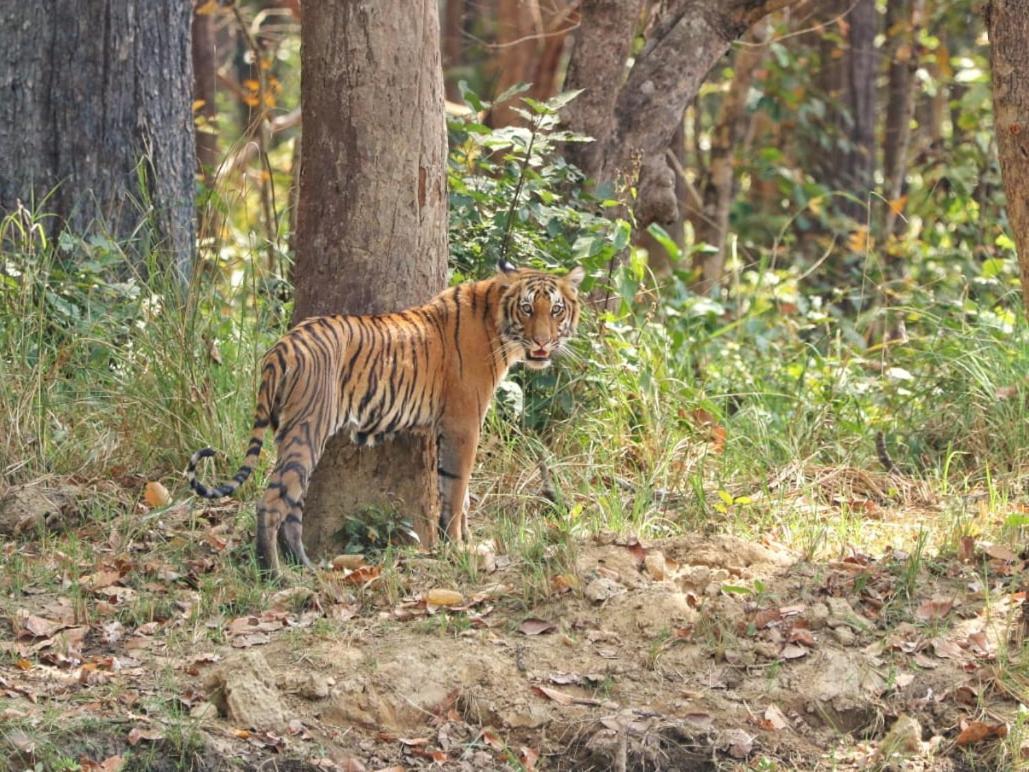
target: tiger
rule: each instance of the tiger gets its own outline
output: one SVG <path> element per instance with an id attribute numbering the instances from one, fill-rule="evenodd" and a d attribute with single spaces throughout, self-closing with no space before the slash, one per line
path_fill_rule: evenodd
<path id="1" fill-rule="evenodd" d="M 498 384 L 515 363 L 544 370 L 574 335 L 580 316 L 578 289 L 586 273 L 580 265 L 561 275 L 511 265 L 503 260 L 490 278 L 451 286 L 422 306 L 383 315 L 331 315 L 308 318 L 290 329 L 264 354 L 251 436 L 244 461 L 231 481 L 209 488 L 197 479 L 196 466 L 215 451 L 205 447 L 191 455 L 186 474 L 191 489 L 202 498 L 213 499 L 231 495 L 250 477 L 262 451 L 266 430 L 271 426 L 278 456 L 256 510 L 256 555 L 263 574 L 274 577 L 281 573 L 279 542 L 294 561 L 313 571 L 302 541 L 303 503 L 313 471 L 332 436 L 345 429 L 356 444 L 371 446 L 401 431 L 433 431 L 439 441 L 437 474 L 441 506 L 439 526 L 442 535 L 458 544 L 465 539 L 468 484 L 486 411 Z"/>

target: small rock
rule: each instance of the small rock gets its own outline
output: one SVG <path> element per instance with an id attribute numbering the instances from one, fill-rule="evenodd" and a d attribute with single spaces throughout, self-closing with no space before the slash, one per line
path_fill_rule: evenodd
<path id="1" fill-rule="evenodd" d="M 835 638 L 841 645 L 846 647 L 854 645 L 856 641 L 856 637 L 852 630 L 847 626 L 834 627 L 832 631 Z"/>
<path id="2" fill-rule="evenodd" d="M 263 656 L 257 651 L 248 651 L 241 655 L 226 660 L 221 667 L 211 673 L 206 683 L 209 698 L 219 706 L 219 710 L 235 725 L 244 728 L 281 732 L 285 731 L 288 713 L 275 686 L 272 676 L 273 671 Z"/>
<path id="3" fill-rule="evenodd" d="M 626 588 L 618 582 L 608 577 L 600 576 L 587 584 L 583 591 L 584 595 L 590 600 L 597 603 L 605 601 L 615 596 L 625 592 Z"/>
<path id="4" fill-rule="evenodd" d="M 334 679 L 326 677 L 318 673 L 309 673 L 301 681 L 298 692 L 304 698 L 310 700 L 317 700 L 324 699 L 330 695 L 330 688 L 334 683 Z"/>
<path id="5" fill-rule="evenodd" d="M 218 714 L 217 706 L 211 702 L 204 701 L 192 706 L 190 710 L 190 717 L 199 721 L 205 721 L 216 718 Z"/>
<path id="6" fill-rule="evenodd" d="M 668 569 L 665 557 L 660 551 L 652 551 L 645 556 L 644 561 L 644 567 L 647 573 L 656 581 L 662 581 L 668 578 Z"/>
<path id="7" fill-rule="evenodd" d="M 826 600 L 829 607 L 829 615 L 827 621 L 828 626 L 835 628 L 844 625 L 853 625 L 857 619 L 857 615 L 846 598 L 830 597 Z"/>
<path id="8" fill-rule="evenodd" d="M 804 617 L 808 623 L 811 630 L 818 630 L 823 628 L 827 625 L 830 615 L 830 609 L 823 603 L 814 603 L 804 613 Z"/>
<path id="9" fill-rule="evenodd" d="M 896 755 L 904 756 L 919 753 L 922 747 L 922 729 L 918 721 L 906 714 L 901 714 L 882 740 L 878 750 L 878 756 L 884 760 L 889 760 L 891 756 Z"/>

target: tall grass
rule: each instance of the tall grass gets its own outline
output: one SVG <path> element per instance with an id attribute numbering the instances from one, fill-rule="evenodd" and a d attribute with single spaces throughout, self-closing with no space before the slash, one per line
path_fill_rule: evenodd
<path id="1" fill-rule="evenodd" d="M 184 287 L 172 266 L 161 263 L 158 253 L 133 260 L 116 242 L 97 236 L 81 240 L 64 233 L 57 244 L 48 242 L 39 216 L 22 210 L 0 222 L 0 321 L 0 469 L 7 484 L 50 473 L 88 477 L 132 475 L 165 476 L 181 469 L 188 454 L 200 444 L 212 444 L 235 455 L 250 419 L 255 385 L 256 362 L 277 331 L 262 315 L 253 272 L 261 261 L 249 261 L 237 289 L 201 270 Z"/>

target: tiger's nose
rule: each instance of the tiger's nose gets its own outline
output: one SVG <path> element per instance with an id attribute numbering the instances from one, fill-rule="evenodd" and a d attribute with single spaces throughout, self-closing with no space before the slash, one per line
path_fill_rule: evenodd
<path id="1" fill-rule="evenodd" d="M 542 338 L 534 336 L 532 341 L 540 348 L 544 348 L 550 341 L 546 338 Z"/>

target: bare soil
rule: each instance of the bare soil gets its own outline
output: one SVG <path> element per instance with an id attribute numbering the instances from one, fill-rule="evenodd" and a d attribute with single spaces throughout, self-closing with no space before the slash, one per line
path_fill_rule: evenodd
<path id="1" fill-rule="evenodd" d="M 488 543 L 469 554 L 411 555 L 386 570 L 354 561 L 317 577 L 297 574 L 294 588 L 265 588 L 247 608 L 233 608 L 244 593 L 227 567 L 247 555 L 249 534 L 236 531 L 234 506 L 198 511 L 176 504 L 129 528 L 107 522 L 77 526 L 79 543 L 97 545 L 72 557 L 63 542 L 23 530 L 5 537 L 0 660 L 0 768 L 21 769 L 67 757 L 85 769 L 411 769 L 435 767 L 458 770 L 955 769 L 1017 768 L 1029 759 L 1024 717 L 1024 557 L 990 545 L 964 544 L 964 555 L 936 558 L 892 552 L 874 558 L 856 553 L 828 562 L 805 562 L 781 547 L 712 534 L 649 542 L 606 536 L 562 543 L 563 562 L 544 552 L 533 565 Z M 472 567 L 462 573 L 452 567 L 459 557 Z"/>

